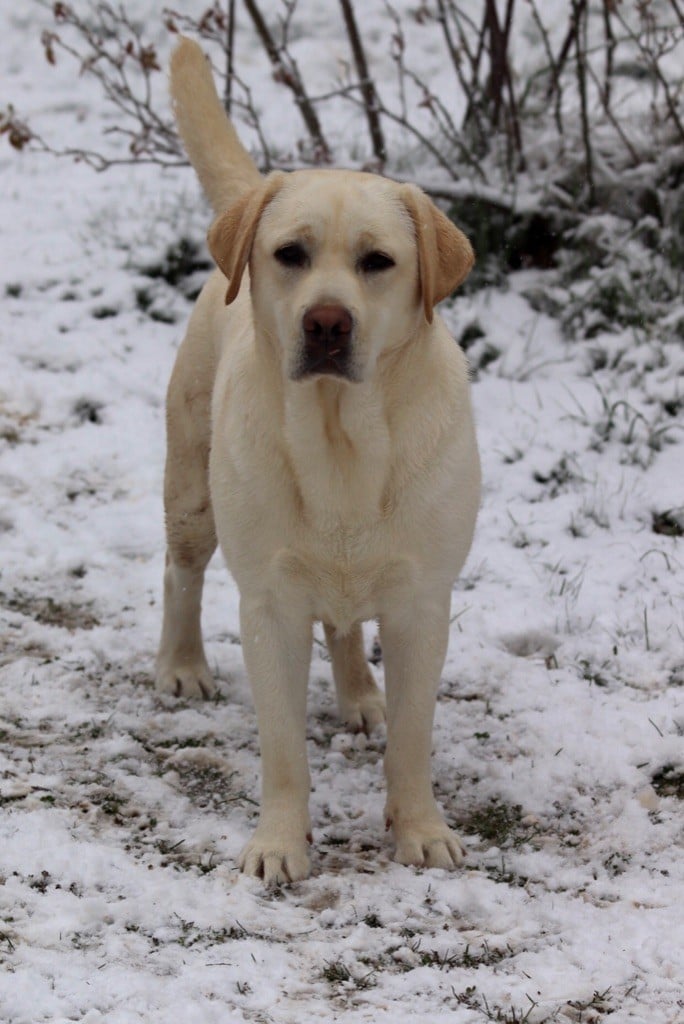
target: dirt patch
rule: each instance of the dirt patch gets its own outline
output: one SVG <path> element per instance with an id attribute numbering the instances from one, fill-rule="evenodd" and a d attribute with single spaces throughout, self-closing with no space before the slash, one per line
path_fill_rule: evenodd
<path id="1" fill-rule="evenodd" d="M 89 630 L 100 624 L 98 619 L 92 612 L 90 605 L 59 601 L 51 596 L 43 597 L 16 591 L 11 595 L 0 592 L 0 606 L 45 625 L 61 627 L 70 631 Z"/>
<path id="2" fill-rule="evenodd" d="M 34 640 L 22 637 L 21 630 L 15 632 L 8 631 L 0 635 L 0 667 L 11 663 L 22 657 L 32 658 L 42 662 L 50 661 L 54 654 L 44 645 Z"/>

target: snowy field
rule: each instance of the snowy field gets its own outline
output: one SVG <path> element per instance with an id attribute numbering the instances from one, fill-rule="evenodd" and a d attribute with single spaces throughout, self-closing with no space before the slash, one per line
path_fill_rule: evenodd
<path id="1" fill-rule="evenodd" d="M 439 800 L 469 849 L 466 868 L 453 874 L 394 865 L 383 821 L 382 738 L 344 734 L 336 724 L 331 670 L 320 639 L 312 662 L 308 746 L 312 770 L 313 870 L 311 880 L 273 892 L 238 874 L 235 858 L 256 823 L 259 773 L 255 717 L 240 654 L 236 591 L 217 556 L 208 573 L 205 621 L 208 654 L 221 688 L 210 705 L 161 699 L 151 686 L 158 637 L 164 548 L 161 501 L 164 390 L 191 304 L 150 269 L 182 234 L 201 238 L 209 219 L 191 171 L 124 166 L 99 175 L 85 166 L 7 147 L 0 139 L 2 245 L 0 295 L 0 1022 L 109 1024 L 379 1022 L 589 1022 L 679 1024 L 684 1021 L 683 692 L 684 541 L 663 529 L 663 513 L 684 505 L 684 435 L 671 409 L 681 408 L 684 354 L 677 346 L 629 330 L 571 343 L 524 296 L 545 279 L 532 270 L 512 275 L 507 286 L 460 297 L 444 312 L 457 333 L 476 320 L 494 356 L 473 384 L 486 484 L 476 542 L 453 601 L 453 627 L 434 731 L 434 773 Z M 0 42 L 3 94 L 53 144 L 98 148 L 113 119 L 96 86 L 62 58 L 53 69 L 43 59 L 40 30 L 51 25 L 50 13 L 27 1 L 4 7 Z M 270 130 L 284 147 L 300 131 L 296 115 L 272 81 L 244 21 L 237 37 L 262 103 L 277 97 Z M 344 48 L 336 4 L 317 14 L 301 55 L 322 83 Z M 165 64 L 170 45 L 156 4 L 138 0 L 127 8 L 143 14 Z M 341 141 L 361 133 L 352 110 L 338 123 Z M 420 153 L 412 152 L 413 170 L 421 178 Z"/>

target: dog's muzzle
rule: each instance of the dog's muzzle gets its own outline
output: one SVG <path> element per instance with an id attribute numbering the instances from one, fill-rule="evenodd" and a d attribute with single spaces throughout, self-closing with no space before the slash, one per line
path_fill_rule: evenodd
<path id="1" fill-rule="evenodd" d="M 306 311 L 302 319 L 302 346 L 299 362 L 294 375 L 297 379 L 320 374 L 334 375 L 351 380 L 355 380 L 352 355 L 352 344 L 354 325 L 351 313 L 343 306 L 334 304 L 326 305 L 314 305 Z"/>

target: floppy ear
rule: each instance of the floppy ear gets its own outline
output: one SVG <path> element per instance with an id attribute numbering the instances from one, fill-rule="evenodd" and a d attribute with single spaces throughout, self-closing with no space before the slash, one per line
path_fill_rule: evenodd
<path id="1" fill-rule="evenodd" d="M 226 304 L 230 304 L 237 296 L 245 268 L 248 262 L 259 220 L 265 208 L 281 187 L 286 176 L 281 172 L 276 172 L 248 191 L 215 220 L 207 235 L 209 249 L 216 263 L 229 281 L 225 299 Z"/>
<path id="2" fill-rule="evenodd" d="M 404 185 L 402 189 L 402 198 L 414 224 L 418 254 L 420 284 L 425 318 L 429 324 L 433 319 L 433 307 L 465 280 L 473 265 L 475 257 L 469 240 L 434 204 L 419 188 L 413 185 Z"/>

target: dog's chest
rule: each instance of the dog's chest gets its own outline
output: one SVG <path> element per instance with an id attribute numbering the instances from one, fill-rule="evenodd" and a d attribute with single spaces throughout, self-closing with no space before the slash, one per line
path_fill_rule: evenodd
<path id="1" fill-rule="evenodd" d="M 298 489 L 304 521 L 312 531 L 325 535 L 352 556 L 360 536 L 382 517 L 390 465 L 391 441 L 381 406 L 373 396 L 349 395 L 344 392 L 327 393 L 322 389 L 315 395 L 304 392 L 300 401 L 292 402 L 287 411 L 285 430 L 288 450 Z"/>
<path id="2" fill-rule="evenodd" d="M 398 596 L 398 591 L 412 589 L 414 565 L 408 558 L 393 557 L 386 553 L 382 558 L 376 544 L 370 543 L 367 547 L 357 546 L 350 558 L 340 557 L 341 552 L 318 550 L 313 552 L 311 548 L 281 550 L 277 555 L 275 568 L 278 575 L 289 584 L 308 607 L 313 618 L 323 621 L 333 626 L 342 634 L 346 633 L 355 622 L 379 617 L 388 599 Z"/>

